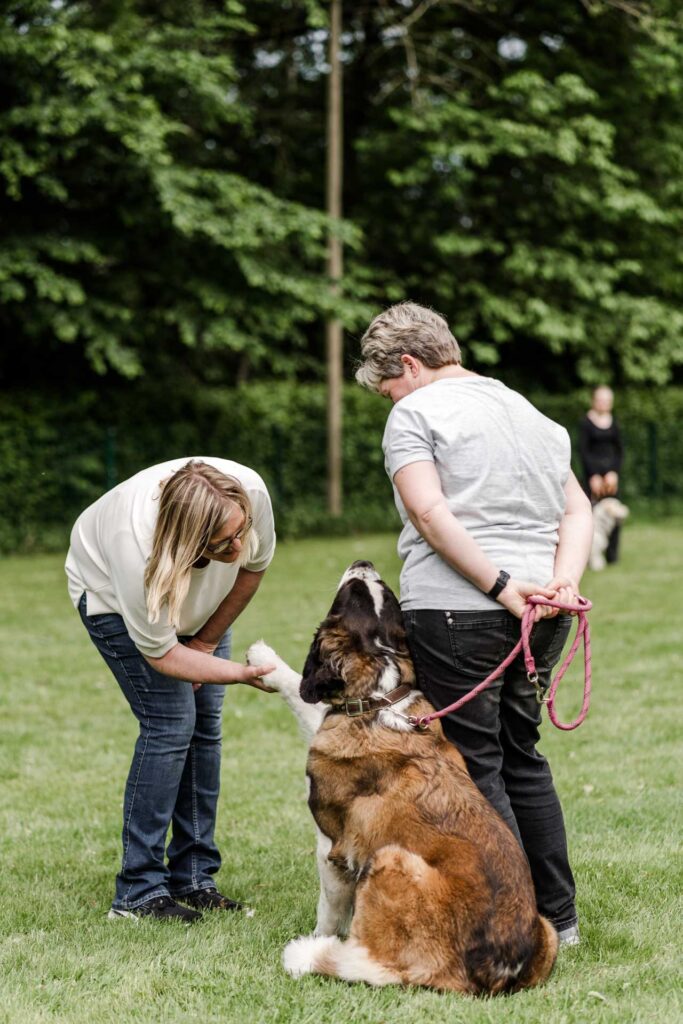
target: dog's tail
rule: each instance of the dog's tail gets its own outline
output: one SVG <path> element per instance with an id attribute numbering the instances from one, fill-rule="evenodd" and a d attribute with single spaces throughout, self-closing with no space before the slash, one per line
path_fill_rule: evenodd
<path id="1" fill-rule="evenodd" d="M 286 971 L 293 977 L 298 978 L 309 973 L 314 973 L 339 978 L 349 982 L 363 982 L 376 986 L 399 983 L 401 979 L 398 974 L 373 959 L 367 948 L 353 938 L 343 941 L 335 936 L 303 936 L 286 945 L 283 955 L 283 963 Z"/>
<path id="2" fill-rule="evenodd" d="M 516 991 L 523 988 L 536 986 L 546 980 L 552 972 L 557 956 L 559 941 L 556 930 L 546 918 L 539 914 L 537 928 L 537 942 L 536 949 L 523 974 L 516 985 L 511 990 Z"/>

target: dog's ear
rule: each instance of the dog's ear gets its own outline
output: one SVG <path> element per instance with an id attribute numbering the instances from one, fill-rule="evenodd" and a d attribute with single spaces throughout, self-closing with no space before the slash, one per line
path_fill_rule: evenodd
<path id="1" fill-rule="evenodd" d="M 326 665 L 321 656 L 320 631 L 319 630 L 310 649 L 303 669 L 300 690 L 301 699 L 306 703 L 313 704 L 327 700 L 335 694 L 344 691 L 344 681 Z"/>
<path id="2" fill-rule="evenodd" d="M 332 674 L 324 665 L 316 672 L 303 675 L 300 686 L 300 696 L 305 703 L 314 704 L 321 702 L 330 702 L 331 697 L 342 692 L 345 684 L 341 678 Z"/>
<path id="3" fill-rule="evenodd" d="M 393 592 L 386 584 L 382 584 L 384 591 L 384 599 L 380 619 L 380 633 L 385 644 L 397 653 L 406 654 L 408 650 L 405 626 L 400 606 Z"/>

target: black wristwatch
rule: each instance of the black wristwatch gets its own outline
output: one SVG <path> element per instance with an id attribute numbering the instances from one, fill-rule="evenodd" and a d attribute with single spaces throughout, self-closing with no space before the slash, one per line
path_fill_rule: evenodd
<path id="1" fill-rule="evenodd" d="M 510 579 L 510 574 L 503 570 L 501 570 L 493 586 L 487 594 L 491 599 L 496 599 L 505 587 Z"/>

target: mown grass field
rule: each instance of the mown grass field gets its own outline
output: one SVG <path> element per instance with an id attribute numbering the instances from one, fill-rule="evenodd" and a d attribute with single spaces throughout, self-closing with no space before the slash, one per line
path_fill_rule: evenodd
<path id="1" fill-rule="evenodd" d="M 20 1024 L 46 1022 L 197 1022 L 400 1024 L 509 1022 L 513 1024 L 673 1023 L 681 1020 L 680 809 L 680 748 L 676 744 L 680 715 L 682 581 L 679 564 L 683 523 L 671 519 L 660 525 L 632 523 L 625 532 L 623 562 L 603 574 L 585 577 L 583 591 L 593 599 L 594 701 L 588 720 L 578 732 L 564 735 L 545 725 L 544 741 L 564 803 L 579 894 L 583 944 L 563 952 L 550 982 L 542 989 L 496 1000 L 477 1000 L 420 990 L 373 989 L 317 978 L 294 982 L 282 971 L 279 954 L 288 939 L 313 928 L 317 895 L 313 832 L 305 800 L 304 755 L 293 720 L 279 698 L 234 686 L 226 698 L 222 794 L 217 831 L 225 862 L 219 879 L 224 891 L 253 905 L 255 917 L 213 914 L 194 928 L 105 920 L 119 859 L 120 803 L 135 734 L 134 719 L 69 604 L 59 557 L 7 558 L 0 565 L 0 1020 Z M 338 576 L 352 558 L 370 557 L 393 586 L 399 574 L 393 535 L 283 543 L 256 599 L 236 627 L 236 653 L 261 635 L 295 666 L 302 665 L 313 629 L 327 610 Z M 571 675 L 560 689 L 559 712 L 566 718 L 579 706 L 579 675 Z"/>

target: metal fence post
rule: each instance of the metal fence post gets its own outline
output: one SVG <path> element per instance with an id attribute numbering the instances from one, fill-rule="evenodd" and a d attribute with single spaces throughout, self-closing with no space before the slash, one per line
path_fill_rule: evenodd
<path id="1" fill-rule="evenodd" d="M 648 487 L 650 496 L 655 497 L 659 495 L 660 489 L 660 483 L 658 451 L 658 433 L 657 424 L 652 421 L 647 421 L 648 450 L 648 462 L 649 478 Z"/>
<path id="2" fill-rule="evenodd" d="M 116 427 L 111 425 L 106 428 L 105 433 L 104 455 L 105 457 L 105 475 L 106 491 L 110 490 L 115 487 L 118 481 L 117 466 L 117 436 Z"/>
<path id="3" fill-rule="evenodd" d="M 280 511 L 284 503 L 284 492 L 285 488 L 284 481 L 285 445 L 285 439 L 281 426 L 276 423 L 273 427 L 272 432 L 275 461 L 271 468 L 273 476 L 274 498 Z"/>

